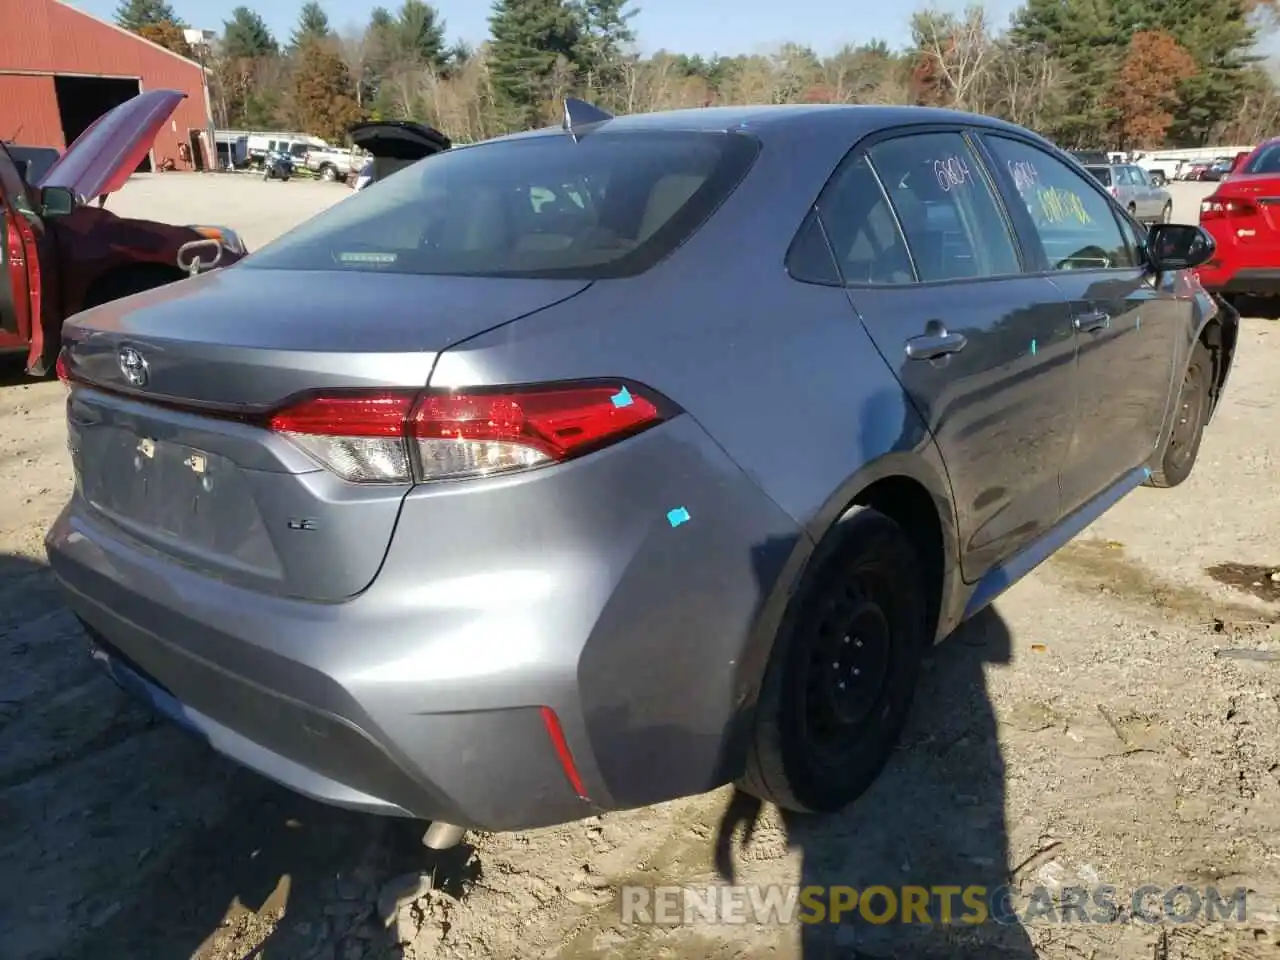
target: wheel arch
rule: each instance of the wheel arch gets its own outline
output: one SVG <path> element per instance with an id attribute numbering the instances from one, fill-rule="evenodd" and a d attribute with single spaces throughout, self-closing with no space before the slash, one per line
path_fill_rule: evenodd
<path id="1" fill-rule="evenodd" d="M 755 709 L 776 644 L 794 602 L 814 575 L 831 541 L 839 535 L 842 523 L 863 507 L 880 511 L 902 526 L 922 556 L 931 600 L 927 618 L 931 635 L 937 642 L 957 627 L 967 593 L 959 572 L 956 516 L 949 482 L 940 458 L 913 452 L 888 453 L 855 473 L 838 489 L 808 523 L 769 594 L 762 599 L 760 613 L 739 666 L 738 683 L 739 712 L 722 755 L 725 781 L 736 779 L 744 765 L 754 723 Z"/>
<path id="2" fill-rule="evenodd" d="M 1217 312 L 1207 317 L 1196 332 L 1196 341 L 1204 345 L 1209 351 L 1213 361 L 1212 383 L 1210 389 L 1210 419 L 1216 410 L 1224 392 L 1228 375 L 1233 364 L 1239 332 L 1240 314 L 1236 308 L 1220 297 L 1214 297 Z"/>

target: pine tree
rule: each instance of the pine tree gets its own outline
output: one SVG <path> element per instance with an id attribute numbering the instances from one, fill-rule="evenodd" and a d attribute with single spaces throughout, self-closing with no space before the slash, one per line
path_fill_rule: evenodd
<path id="1" fill-rule="evenodd" d="M 1105 101 L 1130 37 L 1122 32 L 1115 4 L 1110 0 L 1028 0 L 1015 16 L 1009 39 L 1018 49 L 1040 49 L 1068 69 L 1063 84 L 1064 115 L 1052 131 L 1044 131 L 1069 147 L 1100 148 L 1115 120 Z"/>
<path id="2" fill-rule="evenodd" d="M 577 62 L 589 91 L 606 90 L 617 85 L 621 78 L 621 69 L 625 48 L 634 42 L 636 34 L 629 23 L 639 10 L 630 7 L 630 0 L 579 0 L 578 13 L 581 24 L 581 33 L 576 54 Z"/>
<path id="3" fill-rule="evenodd" d="M 526 123 L 537 123 L 538 109 L 549 81 L 561 57 L 574 67 L 584 32 L 580 12 L 563 0 L 495 0 L 490 19 L 491 36 L 490 67 L 494 87 L 502 103 Z"/>
<path id="4" fill-rule="evenodd" d="M 257 59 L 277 54 L 278 50 L 277 43 L 261 16 L 256 12 L 243 5 L 232 9 L 231 19 L 224 22 L 222 42 L 222 55 L 232 58 Z"/>
<path id="5" fill-rule="evenodd" d="M 397 36 L 400 55 L 409 62 L 439 68 L 444 64 L 446 56 L 445 24 L 434 7 L 423 0 L 403 0 L 394 28 Z"/>
<path id="6" fill-rule="evenodd" d="M 162 0 L 121 0 L 115 15 L 116 24 L 135 33 L 145 26 L 154 26 L 166 22 L 182 29 L 186 24 L 178 18 L 170 4 Z"/>
<path id="7" fill-rule="evenodd" d="M 291 52 L 297 52 L 313 40 L 326 40 L 332 37 L 333 33 L 328 16 L 317 0 L 308 0 L 301 9 L 298 24 L 291 36 L 289 46 Z"/>

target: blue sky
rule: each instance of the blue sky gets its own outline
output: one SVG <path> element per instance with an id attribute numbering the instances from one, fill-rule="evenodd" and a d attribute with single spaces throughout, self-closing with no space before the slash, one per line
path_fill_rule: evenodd
<path id="1" fill-rule="evenodd" d="M 641 48 L 645 53 L 661 48 L 708 55 L 757 52 L 773 49 L 787 40 L 809 45 L 825 55 L 845 44 L 881 39 L 896 47 L 908 41 L 908 20 L 917 3 L 888 0 L 702 0 L 635 0 L 633 6 L 639 10 L 633 21 Z M 474 45 L 486 38 L 489 0 L 434 0 L 447 26 L 450 41 L 461 39 Z M 195 27 L 218 30 L 238 0 L 170 0 L 177 14 Z M 296 19 L 302 0 L 239 0 L 257 9 L 280 39 L 288 38 Z M 378 3 L 364 0 L 320 0 L 337 29 L 366 21 L 369 11 Z M 72 0 L 73 4 L 103 19 L 111 19 L 119 0 Z M 1019 0 L 987 0 L 986 7 L 994 25 L 1004 26 Z M 966 0 L 940 0 L 933 6 L 960 11 Z M 384 0 L 384 5 L 394 9 L 397 0 Z"/>

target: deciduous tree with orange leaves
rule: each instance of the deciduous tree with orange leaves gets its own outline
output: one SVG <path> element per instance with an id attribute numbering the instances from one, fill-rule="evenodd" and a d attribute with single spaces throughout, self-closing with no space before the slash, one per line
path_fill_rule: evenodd
<path id="1" fill-rule="evenodd" d="M 1161 29 L 1135 32 L 1129 43 L 1106 103 L 1114 115 L 1113 132 L 1114 142 L 1123 149 L 1160 145 L 1174 119 L 1172 111 L 1178 103 L 1178 84 L 1197 72 L 1195 58 L 1169 33 Z"/>
<path id="2" fill-rule="evenodd" d="M 183 28 L 171 21 L 164 20 L 156 23 L 143 25 L 136 31 L 140 36 L 186 58 L 194 58 L 194 53 L 186 40 Z"/>

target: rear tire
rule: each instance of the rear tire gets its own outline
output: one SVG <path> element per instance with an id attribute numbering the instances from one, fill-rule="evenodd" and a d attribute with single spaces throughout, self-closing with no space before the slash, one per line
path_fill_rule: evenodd
<path id="1" fill-rule="evenodd" d="M 337 171 L 335 167 L 326 165 L 320 169 L 320 179 L 324 182 L 334 182 L 337 178 Z"/>
<path id="2" fill-rule="evenodd" d="M 1162 210 L 1159 221 L 1160 223 L 1167 224 L 1171 222 L 1173 210 L 1172 201 L 1166 203 Z"/>
<path id="3" fill-rule="evenodd" d="M 1174 422 L 1161 457 L 1159 468 L 1152 471 L 1145 484 L 1157 488 L 1170 488 L 1178 486 L 1190 476 L 1196 462 L 1210 410 L 1213 357 L 1203 343 L 1197 342 L 1186 371 L 1174 414 Z"/>
<path id="4" fill-rule="evenodd" d="M 858 507 L 820 545 L 776 638 L 757 706 L 754 740 L 739 788 L 764 800 L 796 812 L 834 812 L 853 802 L 874 782 L 896 745 L 908 715 L 918 675 L 920 655 L 927 643 L 927 596 L 921 562 L 910 538 L 894 520 L 870 508 Z"/>

